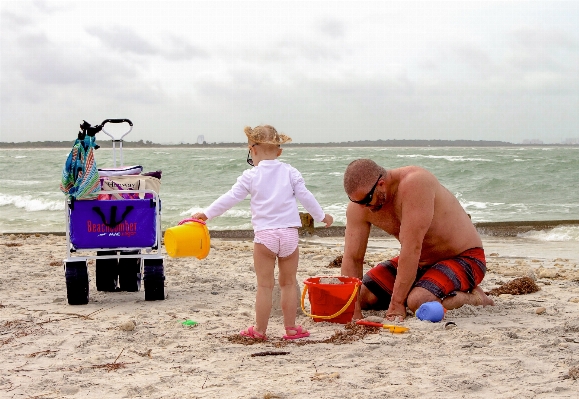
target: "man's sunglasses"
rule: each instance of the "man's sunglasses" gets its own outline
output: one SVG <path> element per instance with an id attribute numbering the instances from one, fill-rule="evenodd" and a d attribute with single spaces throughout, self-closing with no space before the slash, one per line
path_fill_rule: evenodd
<path id="1" fill-rule="evenodd" d="M 376 182 L 368 193 L 363 199 L 358 201 L 351 199 L 348 195 L 348 197 L 352 203 L 353 202 L 360 205 L 367 206 L 370 204 L 373 198 L 373 195 L 378 183 L 382 177 L 382 173 L 378 178 Z"/>
<path id="2" fill-rule="evenodd" d="M 248 151 L 247 159 L 247 163 L 251 166 L 253 167 L 254 165 L 253 160 L 251 156 L 251 148 L 260 143 L 256 143 L 252 145 L 251 145 Z"/>

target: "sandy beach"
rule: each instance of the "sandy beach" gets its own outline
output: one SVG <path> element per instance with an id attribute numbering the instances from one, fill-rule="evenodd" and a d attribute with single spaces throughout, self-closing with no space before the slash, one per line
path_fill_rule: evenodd
<path id="1" fill-rule="evenodd" d="M 389 397 L 420 398 L 579 398 L 579 246 L 577 242 L 541 242 L 509 237 L 484 237 L 489 272 L 481 286 L 486 292 L 519 277 L 532 277 L 541 290 L 532 294 L 494 296 L 496 307 L 465 307 L 447 312 L 444 321 L 430 324 L 411 316 L 401 324 L 411 330 L 400 335 L 372 328 L 348 329 L 343 325 L 326 322 L 317 323 L 300 313 L 298 321 L 312 332 L 310 338 L 296 342 L 282 342 L 283 328 L 279 303 L 275 300 L 266 341 L 248 345 L 236 338 L 238 331 L 253 324 L 255 280 L 252 264 L 252 241 L 212 238 L 212 249 L 207 259 L 166 258 L 166 301 L 144 301 L 144 292 L 98 292 L 94 284 L 94 261 L 89 261 L 90 297 L 89 305 L 73 306 L 67 304 L 63 260 L 67 254 L 64 236 L 4 234 L 0 236 L 1 271 L 0 296 L 0 398 L 222 398 L 374 398 Z M 313 276 L 336 276 L 341 271 L 328 265 L 343 252 L 343 237 L 311 237 L 302 239 L 298 282 Z M 398 254 L 399 244 L 389 237 L 373 237 L 370 241 L 365 268 Z M 365 317 L 380 318 L 384 312 L 365 312 Z M 196 320 L 196 326 L 182 325 L 185 320 Z M 289 352 L 274 356 L 271 352 Z"/>

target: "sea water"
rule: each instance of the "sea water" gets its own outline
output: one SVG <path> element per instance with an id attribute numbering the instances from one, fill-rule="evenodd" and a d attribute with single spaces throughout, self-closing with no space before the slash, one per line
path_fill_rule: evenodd
<path id="1" fill-rule="evenodd" d="M 387 169 L 409 165 L 419 165 L 431 171 L 456 197 L 475 222 L 573 220 L 579 220 L 579 147 L 426 147 L 422 148 L 376 147 L 359 148 L 335 147 L 286 147 L 280 159 L 293 165 L 302 173 L 308 188 L 315 196 L 326 212 L 334 216 L 336 225 L 345 225 L 345 215 L 348 199 L 343 189 L 343 173 L 349 163 L 358 158 L 371 158 Z M 247 147 L 241 143 L 238 148 L 161 148 L 133 149 L 126 142 L 123 154 L 124 165 L 142 165 L 145 171 L 161 170 L 162 229 L 175 225 L 181 220 L 206 207 L 216 198 L 227 191 L 245 169 L 250 168 L 246 161 Z M 65 196 L 59 189 L 63 165 L 71 149 L 0 149 L 0 232 L 65 232 Z M 251 229 L 249 197 L 222 215 L 208 223 L 211 230 Z M 530 238 L 545 240 L 579 241 L 579 227 L 562 226 L 546 232 L 540 231 L 527 233 Z M 113 167 L 113 150 L 101 147 L 95 154 L 99 167 Z"/>

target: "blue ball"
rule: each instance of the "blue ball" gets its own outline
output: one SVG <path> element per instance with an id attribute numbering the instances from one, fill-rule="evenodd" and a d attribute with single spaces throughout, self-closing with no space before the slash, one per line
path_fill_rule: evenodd
<path id="1" fill-rule="evenodd" d="M 434 301 L 430 302 L 427 302 L 423 304 L 417 309 L 416 313 L 416 317 L 421 320 L 425 320 L 433 322 L 437 322 L 441 321 L 444 317 L 444 308 L 441 303 Z"/>

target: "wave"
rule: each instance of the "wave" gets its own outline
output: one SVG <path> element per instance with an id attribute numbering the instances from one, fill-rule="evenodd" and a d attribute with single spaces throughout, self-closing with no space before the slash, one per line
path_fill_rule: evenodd
<path id="1" fill-rule="evenodd" d="M 13 206 L 17 208 L 23 209 L 29 212 L 48 211 L 55 211 L 64 210 L 64 201 L 56 201 L 39 198 L 35 198 L 30 195 L 18 196 L 20 195 L 10 195 L 0 194 L 0 206 Z"/>
<path id="2" fill-rule="evenodd" d="M 579 241 L 579 226 L 559 226 L 549 230 L 530 231 L 528 232 L 519 234 L 518 237 L 539 241 Z"/>
<path id="3" fill-rule="evenodd" d="M 223 214 L 218 217 L 221 218 L 226 217 L 233 218 L 251 218 L 251 211 L 242 209 L 229 209 Z M 189 216 L 194 213 L 201 212 L 206 208 L 193 207 L 179 213 L 179 215 L 184 216 Z"/>
<path id="4" fill-rule="evenodd" d="M 32 180 L 16 180 L 4 179 L 0 179 L 0 186 L 26 186 L 42 184 L 44 182 Z"/>
<path id="5" fill-rule="evenodd" d="M 407 155 L 397 155 L 398 158 L 418 158 L 439 159 L 443 159 L 452 162 L 464 162 L 475 161 L 488 162 L 492 162 L 492 160 L 483 158 L 464 158 L 464 156 L 444 156 L 430 155 L 412 154 Z"/>

